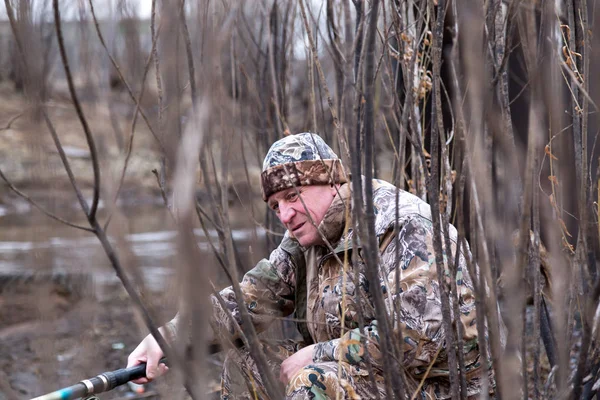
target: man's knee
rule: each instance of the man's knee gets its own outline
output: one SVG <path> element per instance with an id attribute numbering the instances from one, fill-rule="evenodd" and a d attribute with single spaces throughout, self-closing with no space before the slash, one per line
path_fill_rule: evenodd
<path id="1" fill-rule="evenodd" d="M 249 375 L 253 375 L 253 365 L 250 361 L 248 353 L 245 349 L 237 350 L 232 348 L 226 354 L 221 375 L 221 399 L 252 399 L 250 382 L 258 385 L 257 379 L 249 379 Z"/>
<path id="2" fill-rule="evenodd" d="M 339 387 L 336 374 L 317 365 L 309 365 L 302 369 L 291 379 L 286 388 L 286 399 L 291 400 L 315 398 L 335 398 Z"/>

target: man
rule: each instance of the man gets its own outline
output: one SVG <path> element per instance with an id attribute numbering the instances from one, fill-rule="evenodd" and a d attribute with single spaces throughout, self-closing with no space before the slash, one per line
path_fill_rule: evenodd
<path id="1" fill-rule="evenodd" d="M 382 290 L 386 299 L 387 313 L 397 334 L 402 333 L 403 363 L 407 380 L 417 387 L 422 380 L 421 398 L 449 398 L 449 386 L 447 357 L 443 346 L 446 337 L 442 323 L 440 291 L 432 242 L 433 228 L 430 207 L 420 199 L 383 181 L 373 180 L 373 197 L 375 208 L 375 229 L 379 243 L 379 285 L 367 281 L 360 246 L 352 228 L 351 209 L 351 188 L 340 160 L 317 134 L 304 133 L 285 137 L 273 144 L 264 160 L 261 182 L 263 199 L 276 214 L 287 230 L 281 244 L 244 276 L 241 286 L 252 322 L 261 331 L 276 317 L 286 316 L 295 311 L 303 341 L 299 343 L 289 341 L 263 347 L 269 364 L 286 388 L 286 398 L 373 398 L 375 389 L 385 399 L 385 393 L 376 316 L 371 294 L 373 290 Z M 456 279 L 463 336 L 468 395 L 476 395 L 480 390 L 480 369 L 472 283 L 461 254 Z M 222 398 L 265 396 L 262 381 L 247 351 L 230 353 L 225 365 L 222 380 Z M 129 356 L 128 367 L 148 360 L 148 376 L 152 378 L 166 369 L 165 365 L 155 366 L 163 353 L 152 336 L 148 336 Z M 234 328 L 230 318 L 214 297 L 214 323 L 217 329 L 234 334 Z M 233 290 L 227 287 L 219 293 L 233 317 L 241 324 L 240 314 Z M 234 393 L 232 367 L 238 367 L 248 386 L 243 394 Z M 171 340 L 176 334 L 178 321 L 172 321 L 160 330 Z M 356 262 L 343 266 L 345 260 L 351 260 L 350 253 L 355 252 Z M 361 335 L 359 326 L 360 312 L 365 324 Z M 451 226 L 451 237 L 456 239 L 456 230 Z M 365 357 L 369 353 L 371 376 Z M 393 311 L 394 303 L 401 305 L 399 310 Z M 452 251 L 456 252 L 456 243 L 452 242 Z"/>

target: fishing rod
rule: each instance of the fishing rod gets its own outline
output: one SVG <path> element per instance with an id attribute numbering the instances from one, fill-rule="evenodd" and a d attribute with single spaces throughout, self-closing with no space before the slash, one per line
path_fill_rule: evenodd
<path id="1" fill-rule="evenodd" d="M 130 381 L 137 379 L 146 377 L 146 363 L 141 363 L 135 366 L 102 373 L 90 379 L 85 379 L 74 385 L 33 399 L 31 400 L 72 400 L 111 390 Z M 159 363 L 166 363 L 166 358 L 162 358 Z"/>
<path id="2" fill-rule="evenodd" d="M 146 377 L 146 363 L 141 363 L 133 367 L 115 370 L 102 373 L 92 378 L 83 380 L 73 386 L 67 387 L 51 393 L 37 397 L 30 400 L 73 400 L 112 390 L 113 389 L 130 381 Z M 214 354 L 223 350 L 222 346 L 217 343 L 213 343 L 208 346 L 208 354 Z M 238 348 L 243 347 L 243 341 L 238 338 L 233 341 L 233 345 Z M 164 357 L 158 362 L 166 364 L 166 358 Z M 190 355 L 191 349 L 187 348 L 186 354 Z"/>

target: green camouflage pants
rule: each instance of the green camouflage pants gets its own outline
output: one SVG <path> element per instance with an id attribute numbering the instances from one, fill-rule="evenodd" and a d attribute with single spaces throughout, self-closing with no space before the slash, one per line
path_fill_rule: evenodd
<path id="1" fill-rule="evenodd" d="M 380 393 L 380 398 L 385 398 L 385 393 L 383 385 L 383 378 L 377 374 L 373 377 L 375 382 L 374 386 L 366 370 L 343 362 L 322 362 L 308 365 L 297 373 L 290 381 L 285 389 L 286 399 L 363 399 L 376 398 L 375 390 Z M 225 361 L 221 381 L 222 385 L 221 398 L 229 400 L 238 399 L 268 399 L 263 383 L 256 366 L 248 351 L 244 349 L 229 351 Z M 276 380 L 279 376 L 279 370 L 282 362 L 305 345 L 289 340 L 281 342 L 268 342 L 262 343 L 262 350 L 266 357 L 268 365 Z"/>

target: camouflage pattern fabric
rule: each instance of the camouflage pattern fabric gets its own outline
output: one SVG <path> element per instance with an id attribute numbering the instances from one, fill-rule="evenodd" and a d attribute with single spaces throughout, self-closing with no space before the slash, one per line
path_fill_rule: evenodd
<path id="1" fill-rule="evenodd" d="M 345 399 L 366 399 L 375 397 L 376 390 L 382 399 L 386 397 L 383 388 L 383 378 L 379 375 L 374 375 L 375 387 L 371 381 L 366 370 L 362 370 L 361 367 L 342 362 L 323 362 L 311 364 L 299 371 L 291 380 L 285 389 L 286 399 L 334 399 L 338 398 Z M 221 398 L 225 400 L 237 400 L 266 399 L 267 395 L 260 375 L 255 363 L 246 349 L 229 351 L 223 366 Z M 288 340 L 277 342 L 262 342 L 262 350 L 266 357 L 269 368 L 275 377 L 279 377 L 279 368 L 283 361 L 305 345 Z"/>
<path id="2" fill-rule="evenodd" d="M 221 399 L 230 400 L 254 399 L 256 398 L 263 399 L 267 398 L 263 382 L 255 363 L 246 348 L 240 349 L 233 349 L 228 352 L 224 363 L 221 378 Z M 283 341 L 265 341 L 261 342 L 261 349 L 267 361 L 268 366 L 274 377 L 279 377 L 279 369 L 282 362 L 297 351 L 304 347 L 304 343 L 297 343 L 291 340 Z"/>
<path id="3" fill-rule="evenodd" d="M 429 206 L 416 197 L 406 192 L 399 191 L 399 229 L 397 233 L 392 231 L 395 216 L 396 188 L 382 181 L 374 181 L 375 229 L 381 243 L 385 239 L 390 242 L 381 247 L 379 266 L 380 288 L 386 296 L 387 313 L 396 324 L 395 334 L 402 334 L 405 372 L 415 388 L 431 365 L 421 393 L 428 398 L 450 398 L 448 359 L 443 347 L 446 336 L 442 324 L 441 302 L 433 244 L 433 226 Z M 345 275 L 334 257 L 324 257 L 319 269 L 319 276 L 310 285 L 307 313 L 312 315 L 315 321 L 325 321 L 325 325 L 308 326 L 317 344 L 313 360 L 319 362 L 343 360 L 356 365 L 364 365 L 367 352 L 374 368 L 379 371 L 383 369 L 377 322 L 369 293 L 373 290 L 369 287 L 359 246 L 353 243 L 353 231 L 339 239 L 344 222 L 340 221 L 337 226 L 323 227 L 328 237 L 335 241 L 338 258 L 343 260 L 346 252 L 358 250 L 360 259 L 353 265 L 348 265 Z M 477 339 L 475 302 L 472 283 L 467 270 L 465 258 L 460 255 L 455 278 L 459 295 L 460 320 L 462 325 L 468 396 L 480 393 L 480 365 Z M 368 323 L 360 335 L 357 315 L 361 310 Z M 452 253 L 456 251 L 456 230 L 450 227 Z M 340 198 L 335 198 L 330 210 L 340 207 Z M 332 217 L 326 214 L 324 220 L 325 225 Z M 344 331 L 340 326 L 344 314 Z M 399 301 L 399 310 L 392 305 Z M 340 304 L 346 304 L 342 314 Z M 343 185 L 339 193 L 345 193 Z M 358 283 L 354 278 L 358 271 Z M 335 216 L 345 215 L 338 211 Z"/>
<path id="4" fill-rule="evenodd" d="M 291 135 L 277 141 L 270 148 L 264 160 L 261 176 L 262 199 L 266 201 L 270 195 L 284 189 L 296 186 L 347 182 L 343 166 L 335 153 L 318 135 L 310 133 L 301 133 L 295 135 Z"/>
<path id="5" fill-rule="evenodd" d="M 403 343 L 405 376 L 414 388 L 423 380 L 420 398 L 443 399 L 450 397 L 448 361 L 444 346 L 446 335 L 442 322 L 440 290 L 432 241 L 433 225 L 429 206 L 418 198 L 383 181 L 374 180 L 375 231 L 380 241 L 379 282 L 368 282 L 365 276 L 366 265 L 362 259 L 362 251 L 351 227 L 347 229 L 351 193 L 349 184 L 342 185 L 319 227 L 334 249 L 333 253 L 323 247 L 302 248 L 287 234 L 278 248 L 244 276 L 241 287 L 253 324 L 260 330 L 265 329 L 274 318 L 289 315 L 296 309 L 305 307 L 309 333 L 316 346 L 313 359 L 314 368 L 293 379 L 290 387 L 299 388 L 300 392 L 320 388 L 322 395 L 303 398 L 330 398 L 337 390 L 343 390 L 344 398 L 353 398 L 346 386 L 348 382 L 356 393 L 363 393 L 371 385 L 360 379 L 367 369 L 364 355 L 368 353 L 378 383 L 377 390 L 382 391 L 382 360 L 379 344 L 378 324 L 371 296 L 373 290 L 382 290 L 386 298 L 387 311 L 399 343 Z M 473 396 L 480 392 L 480 376 L 482 368 L 477 340 L 475 302 L 472 283 L 466 268 L 465 258 L 461 253 L 456 276 L 451 277 L 445 264 L 445 276 L 456 281 L 459 298 L 460 316 L 453 316 L 462 325 L 468 396 Z M 220 292 L 227 311 L 213 298 L 215 310 L 213 322 L 219 330 L 234 334 L 234 324 L 229 315 L 241 326 L 241 320 L 233 289 L 227 288 Z M 317 265 L 306 265 L 306 269 L 315 268 L 310 282 L 297 282 L 295 260 L 302 259 L 318 259 Z M 306 284 L 307 302 L 300 302 L 294 294 Z M 456 229 L 450 227 L 452 253 L 456 251 Z M 366 325 L 361 333 L 358 324 L 358 312 L 363 314 Z M 343 382 L 330 378 L 336 376 L 338 365 L 342 365 Z M 350 260 L 354 251 L 356 263 L 343 266 L 337 260 Z M 396 215 L 396 194 L 398 194 L 398 224 L 394 231 Z M 310 256 L 312 252 L 322 252 L 324 256 L 316 258 Z M 293 396 L 296 390 L 288 388 L 288 393 Z M 358 394 L 364 399 L 372 396 Z M 490 378 L 494 387 L 492 372 Z"/>

